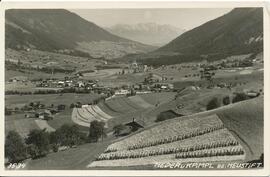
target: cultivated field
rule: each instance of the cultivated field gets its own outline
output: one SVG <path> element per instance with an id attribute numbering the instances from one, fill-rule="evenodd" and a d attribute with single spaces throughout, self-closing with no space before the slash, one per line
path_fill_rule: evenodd
<path id="1" fill-rule="evenodd" d="M 118 142 L 111 145 L 106 149 L 105 153 L 100 155 L 95 162 L 94 162 L 88 167 L 105 166 L 122 166 L 124 161 L 123 159 L 127 159 L 125 166 L 130 166 L 139 165 L 141 161 L 145 165 L 154 164 L 156 156 L 163 156 L 162 161 L 163 162 L 169 162 L 173 159 L 180 159 L 180 162 L 187 162 L 195 159 L 195 162 L 206 161 L 204 158 L 212 157 L 212 161 L 216 161 L 221 156 L 236 156 L 235 160 L 243 159 L 244 155 L 244 150 L 238 142 L 224 126 L 217 116 L 214 115 L 201 118 L 197 117 L 184 120 L 179 119 L 169 123 L 165 124 L 164 123 L 149 129 Z M 217 159 L 213 158 L 217 156 Z M 169 156 L 164 156 L 169 154 Z"/>
<path id="2" fill-rule="evenodd" d="M 95 120 L 99 121 L 106 122 L 113 117 L 107 114 L 101 110 L 98 106 L 94 105 L 89 105 L 81 108 L 73 108 L 72 115 L 71 115 L 73 122 L 77 124 L 85 127 L 89 127 L 91 122 Z"/>
<path id="3" fill-rule="evenodd" d="M 120 166 L 153 165 L 156 161 L 161 162 L 189 162 L 230 161 L 234 160 L 243 161 L 247 161 L 257 159 L 263 153 L 263 149 L 258 148 L 258 146 L 262 148 L 263 138 L 263 131 L 261 128 L 263 121 L 263 102 L 261 97 L 221 107 L 217 109 L 175 119 L 164 121 L 153 127 L 117 142 L 112 144 L 92 163 L 87 167 L 115 167 Z"/>

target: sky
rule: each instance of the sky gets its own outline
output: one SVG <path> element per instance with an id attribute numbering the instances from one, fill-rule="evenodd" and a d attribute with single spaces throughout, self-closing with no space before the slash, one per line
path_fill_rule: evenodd
<path id="1" fill-rule="evenodd" d="M 77 14 L 83 18 L 96 24 L 102 27 L 108 27 L 112 26 L 116 24 L 131 24 L 129 25 L 140 23 L 147 23 L 168 24 L 180 28 L 187 30 L 189 30 L 202 24 L 210 20 L 214 19 L 227 13 L 233 9 L 226 8 L 192 8 L 188 9 L 187 8 L 183 9 L 68 9 Z"/>

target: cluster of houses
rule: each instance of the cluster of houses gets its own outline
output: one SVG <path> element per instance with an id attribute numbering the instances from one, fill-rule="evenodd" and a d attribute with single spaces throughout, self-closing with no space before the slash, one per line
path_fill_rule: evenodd
<path id="1" fill-rule="evenodd" d="M 144 65 L 137 63 L 136 60 L 134 61 L 131 63 L 130 63 L 128 68 L 132 73 L 136 73 L 147 72 L 153 69 L 153 68 L 152 66 Z"/>
<path id="2" fill-rule="evenodd" d="M 47 79 L 40 81 L 39 80 L 37 84 L 36 82 L 36 87 L 42 87 L 59 88 L 73 87 L 82 88 L 89 88 L 97 87 L 97 81 L 92 80 L 90 81 L 84 81 L 76 79 L 73 78 L 73 79 L 67 77 L 63 80 L 59 79 Z"/>
<path id="3" fill-rule="evenodd" d="M 21 110 L 25 113 L 25 117 L 28 118 L 35 118 L 47 120 L 51 120 L 53 119 L 55 114 L 57 114 L 57 113 L 65 110 L 66 109 L 66 105 L 62 104 L 55 106 L 53 104 L 49 106 L 46 106 L 38 101 L 36 102 L 32 102 L 27 105 L 24 106 Z"/>

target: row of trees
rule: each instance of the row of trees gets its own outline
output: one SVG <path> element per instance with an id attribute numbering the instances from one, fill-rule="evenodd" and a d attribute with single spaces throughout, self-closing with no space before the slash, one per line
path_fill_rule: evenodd
<path id="1" fill-rule="evenodd" d="M 221 101 L 216 97 L 215 97 L 211 99 L 206 106 L 206 109 L 209 110 L 215 109 L 221 106 Z M 236 93 L 234 97 L 232 99 L 232 103 L 234 103 L 242 101 L 243 101 L 251 98 L 246 94 L 244 93 Z M 227 105 L 231 103 L 231 100 L 229 96 L 226 96 L 222 98 L 222 101 L 223 105 Z"/>
<path id="2" fill-rule="evenodd" d="M 51 89 L 38 90 L 31 92 L 33 91 L 25 91 L 9 90 L 5 91 L 5 95 L 24 95 L 41 94 L 57 94 L 70 93 L 87 94 L 91 93 L 94 91 L 87 89 L 70 88 L 64 88 L 62 89 L 55 90 Z"/>
<path id="3" fill-rule="evenodd" d="M 92 101 L 87 104 L 90 105 L 96 105 L 101 102 L 103 101 L 104 102 L 106 98 L 104 97 L 99 97 L 92 100 Z M 70 104 L 70 108 L 81 108 L 83 104 L 80 102 L 75 102 L 77 103 L 72 103 Z"/>
<path id="4" fill-rule="evenodd" d="M 9 90 L 5 91 L 5 95 L 28 95 L 45 94 L 59 94 L 70 93 L 85 94 L 94 93 L 92 92 L 99 94 L 105 93 L 104 96 L 105 97 L 109 97 L 113 95 L 114 95 L 115 91 L 113 90 L 108 91 L 104 92 L 100 90 L 93 90 L 85 88 L 76 88 L 73 87 L 69 88 L 65 88 L 56 90 L 50 89 L 42 90 L 38 90 L 31 92 L 33 91 L 27 91 Z"/>
<path id="5" fill-rule="evenodd" d="M 84 133 L 80 131 L 78 126 L 65 124 L 60 127 L 53 132 L 47 132 L 46 129 L 41 130 L 39 129 L 35 129 L 31 130 L 27 137 L 24 139 L 15 131 L 10 131 L 7 135 L 5 141 L 5 157 L 12 163 L 16 163 L 26 159 L 30 158 L 34 159 L 46 156 L 49 152 L 56 152 L 63 147 L 68 148 L 76 146 L 82 144 L 90 142 L 97 142 L 101 138 L 106 137 L 104 126 L 105 125 L 103 122 L 93 121 L 91 123 L 88 136 Z"/>

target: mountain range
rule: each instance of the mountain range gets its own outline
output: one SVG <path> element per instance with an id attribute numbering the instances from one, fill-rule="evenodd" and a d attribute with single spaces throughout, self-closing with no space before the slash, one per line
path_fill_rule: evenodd
<path id="1" fill-rule="evenodd" d="M 168 43 L 180 35 L 185 32 L 185 30 L 171 25 L 166 24 L 160 25 L 162 24 L 152 23 L 139 23 L 137 24 L 132 25 L 126 24 L 117 24 L 110 27 L 106 27 L 105 29 L 114 34 L 120 36 L 136 41 L 146 44 L 152 45 L 155 46 L 162 46 Z"/>
<path id="2" fill-rule="evenodd" d="M 152 65 L 163 65 L 180 63 L 185 62 L 199 62 L 206 59 L 206 60 L 210 61 L 223 59 L 229 56 L 248 54 L 257 54 L 263 52 L 263 8 L 236 8 L 222 16 L 207 22 L 182 34 L 167 44 L 154 51 L 144 54 L 134 55 L 130 55 L 120 59 L 121 60 L 126 60 L 130 61 L 135 60 L 142 63 Z"/>
<path id="3" fill-rule="evenodd" d="M 137 60 L 147 64 L 159 65 L 166 64 L 171 64 L 191 61 L 212 60 L 217 60 L 222 59 L 228 56 L 255 53 L 259 53 L 263 51 L 263 8 L 235 8 L 227 14 L 205 23 L 180 35 L 167 44 L 157 49 L 155 47 L 134 41 L 135 40 L 140 41 L 138 37 L 144 34 L 145 42 L 153 39 L 149 33 L 153 33 L 156 30 L 155 36 L 163 31 L 163 36 L 171 31 L 172 27 L 166 27 L 155 24 L 142 24 L 133 26 L 121 25 L 117 25 L 107 31 L 93 23 L 86 20 L 75 14 L 63 9 L 44 10 L 38 9 L 35 10 L 31 9 L 18 10 L 12 9 L 6 11 L 5 31 L 6 48 L 20 49 L 25 47 L 34 48 L 41 50 L 73 54 L 88 55 L 95 57 L 102 57 L 108 59 L 120 58 L 122 60 Z M 135 37 L 131 40 L 131 34 L 138 33 L 136 40 Z M 116 34 L 112 34 L 112 29 L 120 35 L 125 37 L 120 37 Z"/>
<path id="4" fill-rule="evenodd" d="M 76 14 L 64 9 L 11 9 L 6 11 L 5 15 L 6 19 L 5 24 L 5 28 L 6 48 L 20 49 L 23 48 L 35 48 L 40 50 L 76 54 L 88 54 L 93 57 L 101 57 L 109 59 L 120 57 L 129 54 L 134 54 L 148 52 L 157 48 L 114 35 L 93 23 L 82 18 Z"/>
<path id="5" fill-rule="evenodd" d="M 217 57 L 227 55 L 236 55 L 248 53 L 261 52 L 263 49 L 263 8 L 235 8 L 230 12 L 220 17 L 210 21 L 204 24 L 185 33 L 173 40 L 171 42 L 155 51 L 159 53 L 177 53 L 181 55 L 197 55 L 209 57 Z"/>

